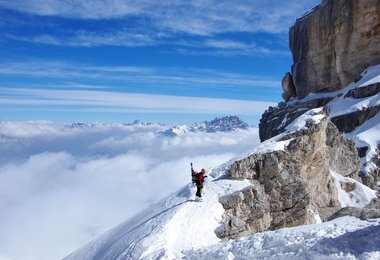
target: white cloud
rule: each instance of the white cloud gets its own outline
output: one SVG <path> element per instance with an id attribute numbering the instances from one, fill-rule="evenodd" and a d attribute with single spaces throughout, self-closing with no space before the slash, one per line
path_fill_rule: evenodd
<path id="1" fill-rule="evenodd" d="M 0 75 L 38 77 L 62 79 L 70 78 L 79 80 L 88 79 L 102 79 L 122 81 L 128 83 L 144 83 L 154 85 L 161 84 L 157 87 L 179 85 L 190 85 L 193 87 L 215 86 L 219 89 L 226 86 L 229 88 L 233 85 L 247 87 L 271 87 L 278 88 L 280 85 L 280 81 L 274 78 L 265 77 L 238 73 L 230 73 L 209 69 L 186 68 L 186 69 L 167 67 L 148 67 L 126 66 L 97 66 L 80 63 L 71 63 L 60 61 L 43 60 L 39 61 L 9 62 L 4 62 L 0 64 Z M 73 88 L 73 83 L 69 85 Z M 79 85 L 83 88 L 83 83 Z"/>
<path id="2" fill-rule="evenodd" d="M 139 7 L 133 4 L 129 4 L 128 2 L 119 0 L 112 0 L 104 1 L 98 0 L 76 1 L 48 0 L 39 0 L 23 1 L 18 0 L 14 1 L 0 0 L 0 6 L 19 11 L 45 16 L 60 16 L 76 18 L 91 19 L 99 19 L 117 17 L 130 14 L 135 14 L 139 12 Z"/>
<path id="3" fill-rule="evenodd" d="M 88 1 L 33 0 L 27 1 L 17 0 L 13 1 L 0 0 L 0 6 L 7 8 L 29 13 L 46 16 L 61 16 L 70 18 L 89 19 L 102 19 L 126 17 L 130 15 L 144 17 L 150 20 L 151 24 L 155 24 L 162 28 L 176 32 L 176 31 L 202 35 L 235 31 L 251 32 L 264 31 L 277 33 L 278 32 L 285 32 L 293 21 L 295 17 L 299 16 L 315 5 L 321 2 L 317 0 L 301 1 L 297 0 L 283 1 L 272 0 L 263 2 L 259 0 L 247 1 L 240 0 L 236 1 L 219 1 L 215 0 L 205 1 L 180 1 L 174 0 L 161 2 L 151 1 L 94 0 Z"/>
<path id="4" fill-rule="evenodd" d="M 235 40 L 233 44 L 226 33 L 249 33 L 252 38 L 252 33 L 263 32 L 279 35 L 286 34 L 290 25 L 301 15 L 320 2 L 320 0 L 301 1 L 297 0 L 283 1 L 272 0 L 268 1 L 254 0 L 250 1 L 238 0 L 233 2 L 212 0 L 208 1 L 133 1 L 111 0 L 71 1 L 49 0 L 12 1 L 0 0 L 0 6 L 11 9 L 42 16 L 54 16 L 86 20 L 93 19 L 105 21 L 112 18 L 130 25 L 129 19 L 133 19 L 133 26 L 111 25 L 105 23 L 100 31 L 91 31 L 86 26 L 68 30 L 62 29 L 62 34 L 48 34 L 42 31 L 35 34 L 21 36 L 10 33 L 3 34 L 5 38 L 35 43 L 64 46 L 81 47 L 89 47 L 106 45 L 131 47 L 159 45 L 174 45 L 178 47 L 171 50 L 183 51 L 181 46 L 187 50 L 186 54 L 207 55 L 220 55 L 224 56 L 247 55 L 252 56 L 274 54 L 284 55 L 284 51 L 267 46 L 262 43 L 249 44 Z M 203 39 L 196 42 L 196 48 L 189 48 L 193 43 L 187 43 L 183 41 L 183 35 L 194 36 Z M 198 47 L 205 48 L 212 47 L 221 51 L 203 51 Z M 218 35 L 222 35 L 223 39 L 212 38 Z M 38 19 L 34 19 L 33 23 L 38 23 Z M 47 23 L 41 22 L 41 28 Z M 17 22 L 9 20 L 12 24 Z M 26 25 L 20 23 L 20 27 Z"/>
<path id="5" fill-rule="evenodd" d="M 179 47 L 167 52 L 170 53 L 177 53 L 185 55 L 200 56 L 208 56 L 227 57 L 246 56 L 251 57 L 276 56 L 290 56 L 289 50 L 275 49 L 268 47 L 261 46 L 253 43 L 251 44 L 247 44 L 243 42 L 234 42 L 229 40 L 225 41 L 214 40 L 211 42 L 202 42 L 193 48 L 183 48 Z M 207 47 L 209 49 L 203 49 Z"/>
<path id="6" fill-rule="evenodd" d="M 7 161 L 0 163 L 0 235 L 0 251 L 2 256 L 17 259 L 59 259 L 151 203 L 176 190 L 190 181 L 189 163 L 193 161 L 197 169 L 204 167 L 209 168 L 218 165 L 236 155 L 248 150 L 259 142 L 257 129 L 227 133 L 196 133 L 174 138 L 161 137 L 155 133 L 163 127 L 157 125 L 145 126 L 97 125 L 92 127 L 72 128 L 66 125 L 43 122 L 35 123 L 31 122 L 23 123 L 1 122 L 0 127 L 0 154 L 9 156 Z M 23 128 L 23 132 L 13 132 L 19 128 Z"/>
<path id="7" fill-rule="evenodd" d="M 144 75 L 154 74 L 155 70 L 154 68 L 126 66 L 95 66 L 87 64 L 75 63 L 67 63 L 63 61 L 47 60 L 43 60 L 39 61 L 10 62 L 2 63 L 0 74 L 7 75 L 21 75 L 39 77 L 54 77 L 61 78 L 74 77 L 83 78 L 81 77 L 90 78 L 103 78 L 108 76 L 111 79 L 125 79 L 133 74 Z M 127 76 L 120 77 L 125 74 Z"/>
<path id="8" fill-rule="evenodd" d="M 59 90 L 39 89 L 17 88 L 0 88 L 0 91 L 8 96 L 0 99 L 0 104 L 15 105 L 47 105 L 51 107 L 55 107 L 63 105 L 68 106 L 81 106 L 85 109 L 95 109 L 99 111 L 119 110 L 121 112 L 128 112 L 164 113 L 209 114 L 232 114 L 259 115 L 268 107 L 275 104 L 271 102 L 208 98 L 172 96 L 159 95 L 141 94 L 118 92 L 110 92 L 94 90 Z M 82 109 L 76 109 L 78 112 Z"/>
<path id="9" fill-rule="evenodd" d="M 258 44 L 254 42 L 249 43 L 242 41 L 229 39 L 228 37 L 220 39 L 207 37 L 196 40 L 185 40 L 171 36 L 166 38 L 157 36 L 151 33 L 147 34 L 141 33 L 133 33 L 125 31 L 98 33 L 85 31 L 81 31 L 76 33 L 64 36 L 60 35 L 54 35 L 42 34 L 30 36 L 24 36 L 9 34 L 3 36 L 8 39 L 26 42 L 36 44 L 43 44 L 60 46 L 79 47 L 113 46 L 132 47 L 163 45 L 175 46 L 175 48 L 171 48 L 167 50 L 162 50 L 163 53 L 177 53 L 189 55 L 228 56 L 267 56 L 271 55 L 286 56 L 291 54 L 286 50 Z M 288 42 L 286 40 L 279 38 L 279 45 L 283 41 Z M 288 46 L 281 46 L 287 48 Z"/>

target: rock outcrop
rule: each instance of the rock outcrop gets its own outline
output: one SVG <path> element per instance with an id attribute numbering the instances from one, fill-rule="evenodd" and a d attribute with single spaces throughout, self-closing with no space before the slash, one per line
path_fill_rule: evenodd
<path id="1" fill-rule="evenodd" d="M 375 190 L 378 190 L 378 195 L 380 198 L 380 186 L 379 188 L 380 182 L 380 145 L 379 143 L 376 150 L 376 154 L 371 159 L 371 163 L 372 163 L 377 167 L 369 173 L 371 174 L 361 174 L 362 183 L 369 187 Z"/>
<path id="2" fill-rule="evenodd" d="M 296 21 L 289 31 L 289 43 L 294 62 L 291 69 L 292 78 L 295 92 L 290 88 L 291 84 L 285 79 L 283 86 L 285 100 L 292 96 L 302 99 L 310 93 L 321 92 L 329 92 L 341 89 L 357 79 L 358 75 L 366 68 L 380 63 L 380 0 L 325 0 L 308 14 Z M 284 78 L 289 78 L 288 73 Z"/>
<path id="3" fill-rule="evenodd" d="M 263 114 L 260 120 L 259 127 L 259 134 L 261 141 L 267 140 L 285 131 L 287 126 L 294 121 L 298 117 L 311 109 L 323 107 L 331 101 L 334 97 L 326 97 L 324 98 L 319 98 L 306 101 L 301 100 L 297 102 L 283 102 L 279 103 L 277 107 L 269 107 Z"/>
<path id="4" fill-rule="evenodd" d="M 380 70 L 380 65 L 373 68 L 372 71 L 379 71 L 368 77 L 368 71 L 363 72 L 364 77 L 357 82 L 352 84 L 346 88 L 335 92 L 316 95 L 303 99 L 296 99 L 286 102 L 281 102 L 275 107 L 270 107 L 262 116 L 259 126 L 259 134 L 262 141 L 269 139 L 285 131 L 288 125 L 292 123 L 296 118 L 311 109 L 322 107 L 332 111 L 331 120 L 337 127 L 341 133 L 346 133 L 354 139 L 358 139 L 352 133 L 356 133 L 361 126 L 372 120 L 371 124 L 361 128 L 364 132 L 372 126 L 376 126 L 376 118 L 379 118 L 380 107 L 379 102 L 380 83 L 367 84 L 367 82 L 378 81 Z M 377 158 L 378 150 L 374 151 L 375 147 L 371 146 L 364 141 L 357 141 L 357 149 L 359 154 L 362 159 L 362 164 L 360 174 L 364 183 L 373 189 L 378 189 L 379 173 L 379 169 L 380 165 Z M 369 170 L 368 165 L 373 163 L 375 166 Z M 378 145 L 380 145 L 380 138 L 377 138 Z"/>
<path id="5" fill-rule="evenodd" d="M 282 97 L 285 99 L 283 100 L 288 100 L 291 98 L 296 96 L 296 89 L 293 82 L 293 78 L 291 74 L 288 72 L 287 72 L 282 80 L 282 86 L 283 90 Z"/>
<path id="6" fill-rule="evenodd" d="M 380 110 L 380 105 L 372 107 L 364 107 L 363 109 L 353 112 L 345 114 L 340 115 L 333 118 L 332 117 L 332 122 L 337 126 L 340 131 L 346 133 L 354 131 L 356 128 L 375 116 Z"/>
<path id="7" fill-rule="evenodd" d="M 343 102 L 355 99 L 359 100 L 376 96 L 380 91 L 380 83 L 376 83 L 361 87 L 352 89 L 345 91 L 344 89 L 335 95 L 318 96 L 315 98 L 303 99 L 290 102 L 281 102 L 275 107 L 269 107 L 263 114 L 259 124 L 259 133 L 261 141 L 264 141 L 273 137 L 285 131 L 286 127 L 296 118 L 311 109 L 323 107 L 329 108 L 328 107 L 334 104 L 333 99 L 339 97 Z M 380 105 L 376 105 L 369 107 L 363 107 L 362 109 L 349 113 L 343 113 L 331 118 L 332 122 L 336 125 L 340 132 L 348 133 L 353 131 L 365 122 L 372 118 L 380 112 Z"/>
<path id="8" fill-rule="evenodd" d="M 319 122 L 307 120 L 304 128 L 278 137 L 277 141 L 287 143 L 284 150 L 253 154 L 232 164 L 227 174 L 230 179 L 247 179 L 252 181 L 253 185 L 241 191 L 219 198 L 225 210 L 223 217 L 223 229 L 218 233 L 219 237 L 233 238 L 267 230 L 273 230 L 284 227 L 289 227 L 312 223 L 316 223 L 316 215 L 319 215 L 322 220 L 326 220 L 341 207 L 337 195 L 337 190 L 330 169 L 344 176 L 351 176 L 356 175 L 360 164 L 356 149 L 353 142 L 344 140 L 335 126 L 323 110 L 319 110 L 316 114 L 323 117 Z M 308 111 L 308 115 L 313 115 L 316 110 Z"/>
<path id="9" fill-rule="evenodd" d="M 330 217 L 329 218 L 328 220 L 332 220 L 339 217 L 347 216 L 351 216 L 359 218 L 363 220 L 366 220 L 374 218 L 380 218 L 380 200 L 378 197 L 377 199 L 373 199 L 370 203 L 363 208 L 349 207 L 345 207 L 341 209 Z"/>

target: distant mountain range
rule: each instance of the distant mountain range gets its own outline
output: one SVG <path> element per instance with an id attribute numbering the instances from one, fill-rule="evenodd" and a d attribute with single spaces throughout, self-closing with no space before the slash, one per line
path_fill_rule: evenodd
<path id="1" fill-rule="evenodd" d="M 168 136 L 177 136 L 182 135 L 189 132 L 210 132 L 208 133 L 217 132 L 224 132 L 233 131 L 239 129 L 246 129 L 250 126 L 243 121 L 237 116 L 231 115 L 223 117 L 217 117 L 210 121 L 205 121 L 188 126 L 186 125 L 177 125 L 169 129 L 160 132 L 161 135 Z"/>

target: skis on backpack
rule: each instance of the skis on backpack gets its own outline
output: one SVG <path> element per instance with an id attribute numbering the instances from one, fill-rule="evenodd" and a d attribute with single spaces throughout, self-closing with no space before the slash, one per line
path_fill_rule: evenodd
<path id="1" fill-rule="evenodd" d="M 191 180 L 193 184 L 195 184 L 196 178 L 196 173 L 193 168 L 193 163 L 192 162 L 190 163 L 191 167 Z"/>

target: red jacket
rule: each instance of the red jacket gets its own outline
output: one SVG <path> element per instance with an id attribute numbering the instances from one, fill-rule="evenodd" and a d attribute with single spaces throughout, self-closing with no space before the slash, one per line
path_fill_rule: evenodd
<path id="1" fill-rule="evenodd" d="M 197 185 L 202 185 L 203 183 L 203 174 L 202 172 L 198 172 L 197 174 L 197 172 L 193 170 L 192 172 L 193 176 L 195 176 L 194 180 Z"/>

